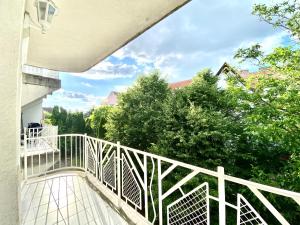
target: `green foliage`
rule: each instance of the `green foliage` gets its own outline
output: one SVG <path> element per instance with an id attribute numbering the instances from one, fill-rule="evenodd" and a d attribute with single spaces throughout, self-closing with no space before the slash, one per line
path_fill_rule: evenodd
<path id="1" fill-rule="evenodd" d="M 254 5 L 253 12 L 253 14 L 258 16 L 261 20 L 273 25 L 275 27 L 280 27 L 285 29 L 290 32 L 292 36 L 294 36 L 298 38 L 300 37 L 300 2 L 297 0 L 286 0 L 273 5 L 259 4 Z"/>
<path id="2" fill-rule="evenodd" d="M 213 169 L 220 165 L 226 164 L 231 168 L 233 164 L 231 155 L 235 150 L 235 138 L 233 135 L 232 125 L 233 121 L 231 117 L 226 115 L 227 109 L 223 106 L 227 105 L 223 96 L 224 91 L 217 89 L 217 83 L 218 79 L 208 70 L 204 70 L 195 77 L 191 86 L 183 89 L 176 90 L 167 100 L 164 105 L 164 117 L 162 122 L 165 126 L 157 142 L 151 149 L 158 154 L 163 154 L 171 158 L 186 162 L 191 164 Z"/>
<path id="3" fill-rule="evenodd" d="M 92 110 L 91 114 L 88 119 L 89 120 L 89 124 L 92 130 L 92 135 L 95 137 L 103 139 L 105 136 L 107 131 L 105 126 L 107 122 L 109 116 L 112 110 L 112 106 L 102 106 Z"/>
<path id="4" fill-rule="evenodd" d="M 270 6 L 263 4 L 255 5 L 253 13 L 258 16 L 263 20 L 277 27 L 282 27 L 288 30 L 295 39 L 294 46 L 277 47 L 271 53 L 263 54 L 260 50 L 259 45 L 245 49 L 240 49 L 235 56 L 243 61 L 250 59 L 254 59 L 258 62 L 258 66 L 268 68 L 268 73 L 258 74 L 245 82 L 243 88 L 237 87 L 236 80 L 231 82 L 229 89 L 230 99 L 237 106 L 236 110 L 238 114 L 242 115 L 241 120 L 244 127 L 244 133 L 251 144 L 249 146 L 255 159 L 251 163 L 252 168 L 251 177 L 259 181 L 278 186 L 292 190 L 299 191 L 300 181 L 299 166 L 300 142 L 299 132 L 300 124 L 300 51 L 299 47 L 300 27 L 300 9 L 298 1 L 286 1 Z M 259 54 L 255 54 L 248 49 L 254 49 Z"/>
<path id="5" fill-rule="evenodd" d="M 113 109 L 106 126 L 107 132 L 107 138 L 113 141 L 119 141 L 123 144 L 126 144 L 132 147 L 147 150 L 152 144 L 157 142 L 163 128 L 162 120 L 163 104 L 170 92 L 168 85 L 160 76 L 158 72 L 154 72 L 148 75 L 140 77 L 135 85 L 125 93 L 121 94 L 118 100 L 118 106 Z"/>
<path id="6" fill-rule="evenodd" d="M 228 93 L 231 97 L 231 101 L 235 101 L 236 105 L 235 112 L 241 116 L 241 123 L 244 128 L 243 134 L 249 144 L 248 148 L 255 160 L 251 159 L 251 165 L 253 169 L 251 177 L 256 177 L 258 171 L 264 172 L 269 179 L 264 178 L 263 182 L 268 183 L 274 183 L 274 180 L 277 180 L 276 186 L 280 186 L 285 188 L 292 187 L 289 185 L 285 185 L 281 176 L 278 180 L 277 175 L 285 173 L 285 167 L 290 167 L 290 159 L 292 155 L 299 153 L 300 141 L 298 133 L 300 125 L 299 105 L 300 101 L 299 89 L 295 87 L 294 79 L 287 77 L 269 74 L 270 75 L 258 75 L 259 78 L 255 77 L 246 81 L 243 88 L 238 87 L 234 84 L 229 86 Z M 295 183 L 294 191 L 299 184 Z"/>
<path id="7" fill-rule="evenodd" d="M 247 48 L 242 49 L 238 49 L 234 57 L 234 58 L 239 59 L 240 59 L 241 62 L 243 62 L 250 59 L 254 59 L 258 61 L 260 60 L 258 59 L 262 56 L 263 52 L 261 50 L 261 46 L 260 44 L 256 44 L 252 46 Z"/>
<path id="8" fill-rule="evenodd" d="M 81 112 L 73 112 L 75 113 L 69 112 L 69 113 L 64 109 L 61 107 L 55 106 L 52 111 L 51 115 L 49 117 L 49 121 L 50 121 L 52 125 L 54 125 L 58 126 L 58 130 L 59 134 L 78 133 L 86 133 L 87 129 L 83 113 Z"/>
<path id="9" fill-rule="evenodd" d="M 46 111 L 42 112 L 44 113 L 44 118 L 45 116 L 44 123 L 47 124 L 51 124 L 51 113 L 50 113 Z"/>

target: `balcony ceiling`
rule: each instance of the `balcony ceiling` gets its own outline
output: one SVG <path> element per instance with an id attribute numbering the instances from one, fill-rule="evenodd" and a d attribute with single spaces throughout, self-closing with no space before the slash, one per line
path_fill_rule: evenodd
<path id="1" fill-rule="evenodd" d="M 190 0 L 87 0 L 73 0 L 69 1 L 63 0 L 53 0 L 59 10 L 58 15 L 54 17 L 50 28 L 44 35 L 39 30 L 31 28 L 27 64 L 34 66 L 46 68 L 54 70 L 70 72 L 82 72 L 87 70 L 117 50 L 174 11 L 182 6 Z M 32 21 L 37 24 L 37 11 L 35 5 L 35 0 L 27 0 L 26 10 L 30 15 Z"/>

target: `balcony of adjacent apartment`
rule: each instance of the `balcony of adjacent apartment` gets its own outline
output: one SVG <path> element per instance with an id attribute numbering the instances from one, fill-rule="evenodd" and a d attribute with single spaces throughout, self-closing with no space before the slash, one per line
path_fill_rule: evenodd
<path id="1" fill-rule="evenodd" d="M 276 209 L 272 203 L 274 199 L 288 199 L 299 208 L 300 200 L 300 194 L 238 178 L 225 174 L 223 167 L 219 167 L 214 170 L 205 169 L 121 145 L 119 142 L 114 143 L 81 134 L 52 135 L 45 132 L 38 135 L 24 135 L 24 149 L 21 158 L 22 171 L 21 214 L 21 224 L 101 224 L 105 225 L 134 224 L 221 224 L 249 224 L 290 224 L 285 217 L 286 213 Z M 288 213 L 298 214 L 298 211 Z M 237 190 L 233 195 L 232 190 Z"/>
<path id="2" fill-rule="evenodd" d="M 61 81 L 59 78 L 59 72 L 37 67 L 30 66 L 25 64 L 22 69 L 22 99 L 21 97 L 22 112 L 26 112 L 36 105 L 41 103 L 44 98 L 51 94 L 55 91 L 61 88 Z"/>
<path id="3" fill-rule="evenodd" d="M 35 67 L 27 65 L 24 65 L 22 69 L 23 75 L 23 84 L 28 84 L 41 86 L 45 86 L 56 90 L 60 88 L 61 86 L 61 82 L 59 78 L 59 72 L 57 71 L 50 70 L 43 68 Z"/>

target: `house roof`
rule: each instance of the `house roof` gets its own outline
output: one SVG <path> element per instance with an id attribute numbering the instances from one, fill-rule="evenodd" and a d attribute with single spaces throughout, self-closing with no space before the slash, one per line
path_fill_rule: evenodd
<path id="1" fill-rule="evenodd" d="M 221 66 L 221 67 L 216 74 L 216 76 L 218 76 L 222 73 L 227 73 L 231 72 L 236 75 L 242 77 L 240 78 L 246 79 L 250 77 L 260 76 L 263 75 L 267 75 L 273 72 L 272 71 L 270 68 L 262 68 L 258 70 L 260 71 L 255 72 L 251 72 L 248 70 L 237 70 L 235 69 L 226 62 Z"/>
<path id="2" fill-rule="evenodd" d="M 117 98 L 120 93 L 121 92 L 111 91 L 109 95 L 102 101 L 101 105 L 110 105 L 112 106 L 117 105 L 118 99 L 119 98 Z M 185 87 L 191 84 L 192 83 L 192 79 L 188 80 L 178 81 L 180 82 L 169 83 L 169 88 L 173 89 L 174 90 L 176 89 Z"/>
<path id="3" fill-rule="evenodd" d="M 177 82 L 171 83 L 170 82 L 169 86 L 171 89 L 175 89 L 182 88 L 188 86 L 192 83 L 192 79 L 188 79 L 190 80 L 185 80 Z"/>
<path id="4" fill-rule="evenodd" d="M 115 91 L 111 91 L 107 98 L 102 101 L 102 105 L 116 105 L 117 103 L 117 99 L 118 101 L 117 97 L 120 93 Z"/>
<path id="5" fill-rule="evenodd" d="M 216 74 L 216 76 L 218 76 L 222 73 L 227 73 L 231 72 L 235 74 L 235 75 L 239 75 L 239 72 L 236 70 L 226 62 L 224 62 L 222 66 L 220 68 Z"/>

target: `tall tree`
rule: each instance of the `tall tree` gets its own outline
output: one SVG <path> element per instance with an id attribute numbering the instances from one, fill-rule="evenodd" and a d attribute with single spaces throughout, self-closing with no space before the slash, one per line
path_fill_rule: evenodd
<path id="1" fill-rule="evenodd" d="M 164 106 L 164 121 L 165 127 L 158 140 L 157 144 L 153 146 L 152 150 L 156 152 L 181 161 L 208 168 L 214 169 L 219 165 L 226 165 L 229 172 L 233 166 L 234 157 L 231 156 L 235 151 L 235 137 L 233 134 L 233 119 L 225 113 L 230 108 L 228 108 L 224 97 L 223 90 L 218 89 L 217 84 L 218 78 L 212 74 L 211 70 L 202 70 L 193 80 L 192 85 L 183 89 L 176 90 L 173 94 L 169 96 Z"/>
<path id="2" fill-rule="evenodd" d="M 91 127 L 93 136 L 97 137 L 98 138 L 104 138 L 106 134 L 107 131 L 105 126 L 107 122 L 109 116 L 112 110 L 112 106 L 102 106 L 92 110 L 91 114 L 88 119 Z"/>
<path id="3" fill-rule="evenodd" d="M 281 27 L 289 32 L 293 45 L 276 47 L 271 53 L 265 54 L 261 49 L 259 43 L 246 49 L 239 49 L 235 57 L 242 61 L 251 60 L 256 66 L 261 67 L 268 68 L 268 72 L 263 74 L 258 72 L 256 76 L 249 79 L 245 82 L 244 88 L 237 88 L 233 79 L 231 87 L 232 100 L 236 100 L 238 112 L 243 115 L 243 121 L 245 125 L 245 132 L 251 145 L 249 145 L 256 159 L 252 164 L 252 177 L 262 182 L 271 183 L 277 186 L 297 191 L 300 191 L 300 172 L 299 168 L 300 156 L 300 138 L 299 134 L 300 122 L 300 23 L 300 5 L 299 1 L 293 0 L 277 3 L 273 5 L 260 4 L 254 6 L 253 14 L 258 15 L 260 19 L 277 27 Z"/>
<path id="4" fill-rule="evenodd" d="M 152 72 L 151 74 L 140 77 L 134 86 L 125 93 L 121 94 L 118 100 L 118 106 L 113 109 L 106 126 L 108 139 L 116 141 L 121 141 L 122 144 L 141 149 L 146 150 L 154 143 L 156 143 L 162 131 L 163 127 L 162 120 L 163 104 L 170 92 L 168 85 L 164 80 L 160 78 L 160 74 L 157 72 Z"/>
<path id="5" fill-rule="evenodd" d="M 84 116 L 82 112 L 77 112 L 71 113 L 73 112 L 67 112 L 64 108 L 57 106 L 55 106 L 50 116 L 49 115 L 49 119 L 52 125 L 54 125 L 58 126 L 58 130 L 59 134 L 80 133 L 84 133 L 86 132 L 86 128 Z"/>

